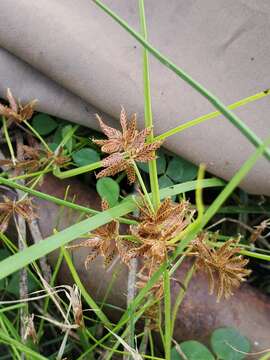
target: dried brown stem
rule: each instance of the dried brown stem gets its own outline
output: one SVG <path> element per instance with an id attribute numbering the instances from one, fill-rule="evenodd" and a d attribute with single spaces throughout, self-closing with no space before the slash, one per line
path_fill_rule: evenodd
<path id="1" fill-rule="evenodd" d="M 35 244 L 39 243 L 43 238 L 41 234 L 37 219 L 34 219 L 33 221 L 28 224 L 29 229 L 31 234 L 31 236 Z M 39 261 L 40 265 L 43 276 L 47 283 L 50 283 L 51 275 L 51 269 L 49 265 L 48 264 L 46 257 L 43 257 L 39 259 Z"/>
<path id="2" fill-rule="evenodd" d="M 26 225 L 25 220 L 22 216 L 18 215 L 18 219 L 14 218 L 18 233 L 18 247 L 20 252 L 26 248 Z M 20 276 L 19 287 L 20 299 L 28 298 L 28 277 L 27 270 L 28 269 L 24 268 L 20 270 Z M 23 160 L 23 138 L 21 132 L 18 130 L 16 130 L 15 135 L 16 143 L 17 157 L 18 161 Z M 25 320 L 28 315 L 28 306 L 26 306 L 21 309 L 20 318 L 21 316 L 20 323 L 21 323 L 20 328 L 21 338 L 24 342 L 26 331 Z M 17 190 L 18 196 L 18 200 L 22 199 L 23 194 L 21 191 Z M 23 352 L 20 358 L 25 359 L 25 355 Z M 19 181 L 23 184 L 23 180 Z"/>

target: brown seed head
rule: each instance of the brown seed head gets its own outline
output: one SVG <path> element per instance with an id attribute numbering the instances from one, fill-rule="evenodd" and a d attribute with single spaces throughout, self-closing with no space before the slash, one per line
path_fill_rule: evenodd
<path id="1" fill-rule="evenodd" d="M 4 116 L 5 117 L 11 122 L 20 123 L 24 121 L 28 120 L 32 118 L 34 112 L 34 108 L 37 102 L 37 100 L 33 100 L 25 105 L 22 105 L 16 101 L 10 90 L 11 89 L 7 89 L 7 98 L 9 102 L 9 106 L 5 106 L 1 104 L 0 105 L 0 115 Z"/>
<path id="2" fill-rule="evenodd" d="M 80 292 L 77 286 L 74 285 L 72 289 L 71 287 L 70 294 L 70 300 L 74 316 L 75 324 L 79 326 L 79 327 L 83 327 L 84 326 L 83 313 L 82 307 L 81 296 Z"/>
<path id="3" fill-rule="evenodd" d="M 31 338 L 34 343 L 37 343 L 38 339 L 34 324 L 34 314 L 29 315 L 25 316 L 24 321 L 25 330 L 24 335 L 24 340 Z"/>
<path id="4" fill-rule="evenodd" d="M 78 244 L 67 247 L 70 249 L 75 249 L 83 247 L 90 249 L 90 253 L 86 258 L 85 265 L 87 269 L 88 264 L 94 260 L 98 255 L 104 256 L 104 265 L 107 266 L 110 264 L 117 252 L 117 242 L 119 235 L 119 221 L 114 220 L 96 229 L 91 233 L 91 237 L 88 239 L 83 241 Z M 103 200 L 102 203 L 102 210 L 108 210 L 108 203 Z"/>
<path id="5" fill-rule="evenodd" d="M 61 147 L 57 153 L 56 155 L 54 152 L 47 152 L 46 154 L 48 161 L 49 162 L 53 160 L 53 164 L 54 164 L 60 167 L 60 166 L 64 166 L 68 164 L 70 161 L 70 157 L 64 155 L 64 149 Z"/>
<path id="6" fill-rule="evenodd" d="M 136 116 L 134 113 L 128 123 L 126 111 L 122 108 L 120 116 L 120 123 L 122 128 L 122 132 L 105 124 L 99 116 L 97 116 L 101 129 L 108 138 L 107 140 L 93 140 L 96 144 L 100 145 L 102 151 L 111 155 L 102 160 L 102 165 L 106 168 L 97 174 L 98 178 L 105 176 L 112 176 L 122 171 L 126 171 L 128 177 L 129 183 L 134 183 L 136 178 L 134 167 L 134 161 L 141 162 L 146 162 L 155 159 L 155 151 L 160 147 L 162 143 L 161 141 L 157 141 L 150 144 L 146 143 L 146 139 L 151 132 L 150 128 L 143 129 L 142 131 L 137 130 L 137 123 Z"/>
<path id="7" fill-rule="evenodd" d="M 18 201 L 14 201 L 5 196 L 4 197 L 4 202 L 0 202 L 0 232 L 4 232 L 6 231 L 9 224 L 9 222 L 12 216 L 19 216 L 23 217 L 26 221 L 30 222 L 34 220 L 37 216 L 34 211 L 34 206 L 30 197 L 23 200 Z"/>
<path id="8" fill-rule="evenodd" d="M 219 248 L 212 248 L 206 243 L 208 236 L 207 234 L 201 234 L 192 244 L 192 253 L 197 258 L 196 263 L 197 269 L 201 269 L 206 272 L 209 278 L 209 293 L 213 294 L 215 289 L 217 294 L 217 301 L 219 302 L 222 297 L 229 298 L 233 293 L 233 289 L 240 286 L 241 282 L 245 281 L 247 276 L 252 272 L 244 267 L 248 264 L 248 260 L 237 254 L 242 250 L 238 247 L 232 247 L 238 243 L 239 239 L 232 239 L 227 241 Z"/>
<path id="9" fill-rule="evenodd" d="M 141 201 L 137 204 L 140 211 L 138 222 L 138 225 L 132 225 L 130 228 L 131 234 L 138 240 L 139 245 L 129 250 L 126 257 L 130 259 L 135 257 L 139 257 L 143 258 L 143 266 L 139 274 L 139 279 L 138 286 L 142 288 L 149 279 L 158 268 L 167 258 L 170 251 L 174 249 L 175 245 L 170 242 L 174 237 L 186 228 L 191 221 L 193 214 L 188 202 L 175 203 L 169 198 L 165 199 L 155 211 L 152 210 L 143 196 L 141 196 Z M 162 283 L 158 283 L 153 287 L 151 291 L 155 298 L 161 298 L 163 294 L 163 288 Z"/>

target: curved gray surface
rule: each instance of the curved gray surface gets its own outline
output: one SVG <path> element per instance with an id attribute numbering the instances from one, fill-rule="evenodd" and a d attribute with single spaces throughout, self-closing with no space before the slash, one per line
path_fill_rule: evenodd
<path id="1" fill-rule="evenodd" d="M 40 99 L 44 110 L 92 127 L 96 126 L 95 117 L 86 115 L 85 104 L 90 104 L 117 118 L 121 104 L 131 112 L 138 112 L 141 127 L 143 124 L 143 95 L 141 65 L 141 47 L 111 19 L 89 0 L 2 0 L 0 16 L 0 46 L 30 65 L 30 67 L 21 62 L 13 63 L 13 71 L 9 60 L 0 68 L 1 92 L 4 87 L 2 78 L 12 79 L 13 87 L 21 98 L 30 96 L 32 92 Z M 227 104 L 268 88 L 270 84 L 269 60 L 270 56 L 270 2 L 265 0 L 221 0 L 187 1 L 183 0 L 159 1 L 149 0 L 145 3 L 150 42 L 208 88 Z M 226 120 L 221 117 L 187 130 L 168 139 L 165 144 L 167 148 L 196 163 L 206 162 L 209 172 L 229 180 L 253 150 L 253 146 Z M 151 57 L 151 76 L 154 122 L 157 134 L 213 110 L 209 103 L 157 61 Z M 270 98 L 265 98 L 235 112 L 264 140 L 270 133 L 269 116 Z M 260 160 L 241 185 L 247 190 L 256 193 L 270 194 L 270 167 L 266 160 Z M 103 1 L 127 20 L 134 28 L 139 29 L 137 1 L 111 1 Z M 23 81 L 17 82 L 17 73 L 23 73 Z M 3 61 L 3 50 L 0 54 L 0 65 Z"/>
<path id="2" fill-rule="evenodd" d="M 102 113 L 102 115 L 107 122 L 113 125 L 116 122 L 109 116 L 77 96 L 73 94 L 63 87 L 41 73 L 3 48 L 0 48 L 0 95 L 5 98 L 7 88 L 11 88 L 14 95 L 18 96 L 21 102 L 23 103 L 31 99 L 39 99 L 36 107 L 39 111 L 49 113 L 55 116 L 98 129 L 98 124 L 92 120 L 96 113 Z"/>

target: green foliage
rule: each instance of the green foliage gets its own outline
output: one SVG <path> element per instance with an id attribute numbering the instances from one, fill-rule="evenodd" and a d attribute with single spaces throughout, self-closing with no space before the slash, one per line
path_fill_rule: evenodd
<path id="1" fill-rule="evenodd" d="M 12 275 L 5 279 L 0 280 L 0 290 L 8 292 L 10 294 L 12 294 L 18 298 L 19 296 L 19 287 L 20 277 L 19 272 L 16 272 L 12 274 Z M 29 292 L 32 292 L 38 290 L 38 286 L 36 281 L 31 273 L 29 273 L 28 280 L 28 286 Z M 8 250 L 4 248 L 5 249 L 0 249 L 0 261 L 4 260 L 10 256 L 10 254 Z"/>
<path id="2" fill-rule="evenodd" d="M 173 186 L 174 184 L 173 182 L 168 176 L 164 175 L 159 177 L 158 182 L 160 189 L 161 189 Z M 175 202 L 176 197 L 177 196 L 173 196 L 172 198 Z"/>
<path id="3" fill-rule="evenodd" d="M 17 299 L 19 296 L 19 288 L 20 276 L 19 272 L 15 272 L 17 273 L 12 274 L 5 289 L 6 289 L 7 292 L 16 296 Z M 29 293 L 31 293 L 38 290 L 39 288 L 37 284 L 37 283 L 32 275 L 28 276 L 28 289 Z"/>
<path id="4" fill-rule="evenodd" d="M 68 133 L 72 131 L 73 127 L 71 123 L 67 121 L 59 119 L 58 118 L 55 122 L 56 125 L 53 130 L 55 130 L 52 137 L 51 141 L 49 144 L 50 150 L 55 151 L 64 138 Z M 63 147 L 68 150 L 70 154 L 74 149 L 76 145 L 76 141 L 73 135 L 68 140 Z M 45 114 L 40 114 L 43 115 Z"/>
<path id="5" fill-rule="evenodd" d="M 117 204 L 120 192 L 120 188 L 118 183 L 114 180 L 113 179 L 108 177 L 105 177 L 98 180 L 96 186 L 97 191 L 101 198 L 107 200 L 111 208 Z"/>
<path id="6" fill-rule="evenodd" d="M 196 178 L 198 170 L 198 167 L 184 159 L 178 156 L 175 156 L 169 163 L 168 168 L 166 172 L 166 175 L 170 177 L 175 183 L 182 183 L 188 181 L 190 181 Z"/>
<path id="7" fill-rule="evenodd" d="M 53 118 L 46 114 L 45 114 L 42 113 L 35 116 L 34 117 L 32 121 L 32 125 L 35 130 L 41 135 L 44 136 L 44 135 L 48 135 L 58 127 L 58 124 Z"/>
<path id="8" fill-rule="evenodd" d="M 60 125 L 56 130 L 54 134 L 53 135 L 53 141 L 51 141 L 55 144 L 57 144 L 57 147 L 59 145 L 63 137 L 62 136 L 62 132 L 63 126 Z"/>
<path id="9" fill-rule="evenodd" d="M 97 183 L 97 190 L 100 196 L 108 201 L 112 208 L 100 213 L 33 190 L 34 186 L 27 188 L 11 180 L 0 178 L 0 183 L 19 188 L 26 192 L 50 201 L 87 213 L 97 214 L 52 235 L 35 245 L 31 245 L 24 250 L 15 254 L 10 258 L 5 258 L 10 254 L 0 254 L 0 279 L 6 278 L 0 282 L 0 287 L 18 296 L 18 270 L 54 250 L 67 244 L 72 240 L 82 236 L 109 222 L 114 218 L 118 218 L 132 212 L 136 209 L 136 203 L 131 195 L 118 205 L 120 191 L 118 183 L 110 178 L 102 178 Z M 123 312 L 121 319 L 116 325 L 111 324 L 102 310 L 105 300 L 100 308 L 84 287 L 78 275 L 67 250 L 63 248 L 62 253 L 72 276 L 88 306 L 96 316 L 94 320 L 95 328 L 99 328 L 96 323 L 97 318 L 103 323 L 106 328 L 113 328 L 113 333 L 117 334 L 127 323 L 127 329 L 120 335 L 134 347 L 125 335 L 125 331 L 129 329 L 129 335 L 134 337 L 130 324 L 135 324 L 148 306 L 146 301 L 147 295 L 163 274 L 164 278 L 164 304 L 165 314 L 164 318 L 165 330 L 163 334 L 165 358 L 175 360 L 183 358 L 177 353 L 176 348 L 171 349 L 172 329 L 170 283 L 171 269 L 167 269 L 168 264 L 163 263 L 159 269 L 155 271 L 147 283 L 130 303 L 129 308 Z M 197 167 L 183 159 L 178 157 L 171 158 L 159 150 L 157 164 L 154 159 L 148 164 L 137 164 L 144 172 L 149 173 L 153 205 L 166 196 L 171 196 L 191 190 L 198 189 L 197 181 L 190 181 L 196 178 L 197 172 Z M 33 125 L 40 141 L 46 144 L 39 135 L 48 135 L 55 131 L 50 148 L 55 150 L 64 139 L 62 144 L 72 157 L 75 164 L 83 168 L 67 170 L 62 178 L 71 176 L 72 170 L 77 174 L 92 171 L 102 166 L 99 155 L 84 139 L 74 135 L 77 128 L 66 122 L 58 122 L 43 113 L 33 118 Z M 229 112 L 223 104 L 205 89 L 172 63 L 160 54 L 147 43 L 146 26 L 144 16 L 144 1 L 140 0 L 140 13 L 144 29 L 142 37 L 135 32 L 103 6 L 103 10 L 107 11 L 112 16 L 134 36 L 139 40 L 144 47 L 144 89 L 146 126 L 153 126 L 151 107 L 149 73 L 148 65 L 147 50 L 203 95 L 222 113 L 256 146 L 261 145 L 261 141 L 233 113 Z M 182 254 L 190 242 L 203 228 L 238 185 L 255 163 L 264 152 L 270 159 L 270 151 L 264 146 L 260 146 L 255 154 L 246 162 L 220 194 L 202 214 L 202 220 L 196 222 L 197 218 L 185 234 L 170 258 L 170 265 Z M 234 360 L 242 359 L 246 356 L 233 349 L 248 352 L 250 347 L 248 341 L 235 330 L 230 328 L 217 329 L 212 335 L 211 340 L 212 348 L 219 359 Z M 111 359 L 118 347 L 117 343 L 112 344 L 109 332 L 102 338 L 93 331 L 93 336 L 89 337 L 89 321 L 84 328 L 74 329 L 74 333 L 78 336 L 78 348 L 83 347 L 84 353 L 78 359 L 85 358 L 86 354 L 94 358 L 93 350 L 97 345 L 99 349 L 105 345 L 107 359 Z M 33 352 L 31 348 L 21 343 L 19 333 L 18 321 L 13 321 L 17 327 L 12 334 L 10 326 L 7 332 L 1 322 L 0 339 L 11 346 L 16 358 L 21 358 L 15 351 L 19 350 L 24 352 L 33 358 L 46 359 L 41 355 Z M 205 346 L 196 341 L 187 341 L 180 344 L 181 349 L 188 360 L 213 360 L 214 356 Z M 201 182 L 202 188 L 212 186 L 224 186 L 223 182 L 216 179 L 208 179 Z M 60 348 L 67 350 L 71 343 L 65 343 L 64 337 Z M 51 119 L 45 121 L 37 120 L 38 116 L 47 117 Z M 99 0 L 94 1 L 102 7 Z M 148 140 L 152 141 L 152 133 Z M 89 344 L 93 339 L 94 345 Z M 30 285 L 30 292 L 34 289 Z M 40 344 L 43 349 L 44 349 L 44 344 Z M 138 178 L 142 178 L 139 172 Z"/>
<path id="10" fill-rule="evenodd" d="M 157 165 L 157 173 L 159 177 L 158 181 L 160 188 L 168 187 L 178 183 L 182 183 L 193 180 L 197 177 L 198 167 L 186 160 L 178 156 L 170 157 L 167 161 L 166 156 L 162 150 L 159 150 L 157 153 L 158 157 L 156 161 Z M 137 163 L 139 168 L 146 173 L 149 173 L 149 167 L 147 163 Z M 168 161 L 168 167 L 166 166 Z"/>
<path id="11" fill-rule="evenodd" d="M 76 143 L 74 138 L 72 136 L 66 143 L 64 147 L 70 152 L 68 153 L 71 153 L 75 145 L 75 143 Z M 61 131 L 62 138 L 61 141 L 72 129 L 72 125 L 67 125 L 63 127 Z"/>
<path id="12" fill-rule="evenodd" d="M 245 353 L 249 353 L 251 348 L 250 343 L 247 338 L 242 335 L 234 328 L 227 327 L 225 328 L 220 328 L 214 331 L 211 336 L 211 346 L 213 351 L 219 360 L 241 360 L 246 358 Z M 210 352 L 206 346 L 197 341 L 191 340 L 190 341 L 186 341 L 179 344 L 181 350 L 188 360 L 213 360 L 215 359 L 214 355 Z M 184 360 L 177 348 L 177 345 L 172 349 L 171 356 L 171 360 Z"/>
<path id="13" fill-rule="evenodd" d="M 186 160 L 178 156 L 168 157 L 168 155 L 166 159 L 166 156 L 162 150 L 159 150 L 157 153 L 158 157 L 156 161 L 157 165 L 157 173 L 159 176 L 158 181 L 160 189 L 161 188 L 172 186 L 175 184 L 184 183 L 184 182 L 193 180 L 197 177 L 198 167 Z M 148 164 L 144 163 L 137 163 L 138 167 L 144 172 L 149 174 L 149 168 Z M 166 166 L 168 162 L 168 167 Z"/>
<path id="14" fill-rule="evenodd" d="M 98 152 L 90 148 L 85 147 L 87 148 L 82 148 L 82 149 L 77 151 L 72 154 L 72 157 L 76 165 L 80 166 L 84 166 L 98 161 L 100 160 L 100 156 Z"/>
<path id="15" fill-rule="evenodd" d="M 168 177 L 168 176 L 164 175 L 160 177 L 159 178 L 158 180 L 159 186 L 161 189 L 164 188 L 169 187 L 174 185 L 173 181 Z"/>
<path id="16" fill-rule="evenodd" d="M 191 340 L 190 341 L 186 341 L 181 343 L 180 346 L 181 351 L 183 352 L 188 360 L 215 360 L 214 356 L 211 353 L 207 348 L 206 346 L 197 341 Z M 171 356 L 171 360 L 184 360 L 177 350 L 177 346 L 172 349 Z"/>
<path id="17" fill-rule="evenodd" d="M 54 151 L 52 152 L 56 151 L 56 150 L 58 146 L 58 144 L 54 142 L 48 144 L 51 151 Z"/>
<path id="18" fill-rule="evenodd" d="M 226 328 L 221 328 L 216 330 L 212 333 L 211 340 L 211 346 L 213 350 L 219 359 L 226 360 L 241 360 L 247 356 L 241 352 L 247 353 L 250 352 L 251 347 L 250 343 L 247 338 L 240 334 L 237 330 L 233 328 L 228 327 Z"/>

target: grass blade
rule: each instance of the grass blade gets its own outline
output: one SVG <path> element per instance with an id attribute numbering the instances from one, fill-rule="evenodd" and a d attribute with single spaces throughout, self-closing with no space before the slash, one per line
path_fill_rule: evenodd
<path id="1" fill-rule="evenodd" d="M 197 185 L 197 180 L 193 180 L 195 181 L 189 181 L 182 184 L 179 184 L 165 188 L 161 189 L 160 192 L 160 198 L 163 199 L 167 197 L 168 197 L 180 194 L 186 192 L 191 191 L 196 189 Z M 200 186 L 203 190 L 203 188 L 216 187 L 221 187 L 225 186 L 226 183 L 222 180 L 215 178 L 211 179 L 208 179 L 200 180 Z"/>
<path id="2" fill-rule="evenodd" d="M 215 96 L 203 86 L 189 75 L 183 70 L 178 67 L 169 59 L 162 54 L 147 41 L 141 35 L 128 25 L 128 23 L 126 22 L 99 0 L 93 0 L 93 2 L 101 8 L 105 12 L 110 16 L 123 28 L 131 35 L 146 49 L 157 59 L 164 65 L 172 71 L 187 83 L 210 102 L 213 106 L 231 122 L 235 127 L 239 129 L 242 134 L 256 147 L 261 146 L 263 143 L 261 139 L 242 121 L 230 110 Z M 265 147 L 263 152 L 266 158 L 270 161 L 270 150 Z"/>
<path id="3" fill-rule="evenodd" d="M 0 331 L 0 342 L 4 343 L 8 345 L 13 346 L 24 353 L 32 357 L 30 358 L 32 359 L 43 360 L 47 360 L 48 358 L 41 355 L 36 352 L 30 348 L 23 344 L 19 341 L 14 339 Z"/>
<path id="4" fill-rule="evenodd" d="M 12 180 L 0 177 L 0 184 L 2 184 L 10 187 L 16 189 L 18 189 L 28 194 L 32 195 L 36 197 L 56 204 L 57 205 L 67 207 L 72 209 L 78 211 L 88 214 L 92 214 L 91 215 L 100 213 L 100 211 L 95 210 L 66 200 L 62 199 L 56 197 L 36 190 L 29 187 L 24 186 Z M 132 220 L 120 218 L 118 220 L 121 222 L 128 224 L 136 224 L 136 222 Z"/>
<path id="5" fill-rule="evenodd" d="M 237 172 L 218 197 L 214 201 L 204 214 L 203 221 L 203 225 L 207 225 L 206 224 L 218 210 L 229 196 L 232 192 L 239 184 L 244 178 L 252 168 L 260 157 L 261 157 L 263 153 L 265 148 L 269 146 L 270 142 L 269 138 L 265 143 L 261 145 L 256 151 L 243 165 Z"/>
<path id="6" fill-rule="evenodd" d="M 127 214 L 134 210 L 136 206 L 135 202 L 131 199 L 127 199 L 120 204 L 108 210 L 99 213 L 89 219 L 84 220 L 63 230 L 58 233 L 48 237 L 39 243 L 28 247 L 28 248 L 5 259 L 0 262 L 0 279 L 2 279 L 16 271 L 26 266 L 32 262 L 44 256 L 62 246 L 64 246 L 74 239 L 78 238 L 86 233 L 95 229 L 109 222 L 114 218 L 118 218 Z M 197 181 L 191 181 L 186 183 L 167 188 L 161 190 L 160 195 L 163 198 L 195 189 Z M 223 186 L 225 183 L 218 179 L 210 179 L 201 181 L 201 186 L 204 187 Z"/>
<path id="7" fill-rule="evenodd" d="M 2 279 L 14 272 L 26 266 L 32 262 L 66 244 L 92 230 L 109 222 L 114 218 L 128 213 L 135 209 L 136 204 L 132 201 L 124 201 L 123 203 L 115 207 L 104 212 L 102 212 L 88 219 L 82 221 L 65 229 L 58 233 L 50 236 L 44 240 L 36 244 L 29 247 L 23 251 L 5 259 L 0 262 L 0 279 Z"/>
<path id="8" fill-rule="evenodd" d="M 143 72 L 144 94 L 144 102 L 145 124 L 146 128 L 150 127 L 152 129 L 151 133 L 148 138 L 149 142 L 153 142 L 154 137 L 153 132 L 153 121 L 151 99 L 150 89 L 150 85 L 149 62 L 147 49 L 143 48 Z M 151 189 L 154 208 L 158 207 L 160 202 L 157 169 L 156 159 L 155 159 L 148 162 L 149 169 L 150 185 Z M 139 12 L 140 16 L 141 32 L 144 39 L 147 40 L 147 31 L 145 13 L 144 4 L 144 0 L 139 0 Z"/>
<path id="9" fill-rule="evenodd" d="M 171 342 L 172 336 L 171 331 L 172 327 L 171 320 L 171 298 L 170 285 L 170 281 L 169 270 L 166 268 L 163 274 L 164 292 L 164 306 L 165 326 L 165 335 L 164 339 L 165 347 L 165 358 L 166 360 L 170 360 L 171 358 Z"/>
<path id="10" fill-rule="evenodd" d="M 268 139 L 265 143 L 258 148 L 242 166 L 236 173 L 231 180 L 208 208 L 203 215 L 202 219 L 197 220 L 186 228 L 180 235 L 180 237 L 173 239 L 173 242 L 177 242 L 182 238 L 181 242 L 177 249 L 178 254 L 182 252 L 183 250 L 194 237 L 208 222 L 217 212 L 222 205 L 225 201 L 239 184 L 252 168 L 260 157 L 261 157 L 264 151 L 265 147 L 269 145 L 270 139 Z"/>

